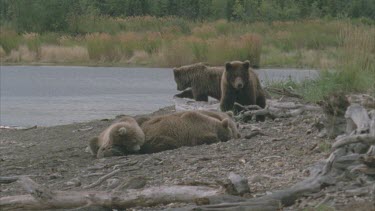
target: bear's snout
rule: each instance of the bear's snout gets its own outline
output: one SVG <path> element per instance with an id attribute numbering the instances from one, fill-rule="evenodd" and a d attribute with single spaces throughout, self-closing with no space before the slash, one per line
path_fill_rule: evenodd
<path id="1" fill-rule="evenodd" d="M 243 80 L 239 77 L 235 79 L 234 86 L 235 89 L 242 89 L 244 86 Z"/>

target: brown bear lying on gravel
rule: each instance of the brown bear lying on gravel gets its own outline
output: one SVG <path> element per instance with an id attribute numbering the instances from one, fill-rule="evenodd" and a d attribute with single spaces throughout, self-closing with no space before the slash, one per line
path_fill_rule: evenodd
<path id="1" fill-rule="evenodd" d="M 207 66 L 203 63 L 195 63 L 197 64 L 188 65 L 173 69 L 174 74 L 174 78 L 177 85 L 177 90 L 184 91 L 174 96 L 184 98 L 192 98 L 198 101 L 208 101 L 208 95 L 219 100 L 221 96 L 220 83 L 222 75 L 224 71 L 224 67 L 211 67 Z M 190 87 L 192 89 L 185 90 Z"/>
<path id="2" fill-rule="evenodd" d="M 140 150 L 141 145 L 143 145 L 145 140 L 145 136 L 142 130 L 139 126 L 135 119 L 131 117 L 122 117 L 121 119 L 111 125 L 102 132 L 99 136 L 94 138 L 90 140 L 89 147 L 92 154 L 98 158 L 113 156 L 117 156 L 136 152 Z"/>
<path id="3" fill-rule="evenodd" d="M 237 61 L 234 61 L 225 63 L 225 70 L 222 76 L 221 83 L 221 87 L 222 97 L 220 103 L 220 107 L 222 111 L 233 110 L 234 103 L 236 102 L 243 105 L 257 105 L 264 109 L 266 104 L 266 100 L 265 93 L 261 86 L 259 79 L 257 75 L 250 67 L 250 62 L 248 61 L 243 62 Z M 265 116 L 257 116 L 256 119 L 264 122 Z"/>
<path id="4" fill-rule="evenodd" d="M 209 144 L 219 142 L 224 142 L 229 140 L 234 136 L 230 125 L 234 124 L 230 118 L 225 118 L 222 120 L 204 114 L 196 111 L 185 111 L 151 118 L 140 125 L 145 134 L 145 143 L 141 148 L 141 153 L 150 153 L 179 148 L 182 146 L 192 146 L 204 144 Z"/>

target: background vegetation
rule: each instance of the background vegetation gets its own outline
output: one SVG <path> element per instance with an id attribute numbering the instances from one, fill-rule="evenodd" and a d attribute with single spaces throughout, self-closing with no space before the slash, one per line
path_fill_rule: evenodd
<path id="1" fill-rule="evenodd" d="M 83 21 L 88 17 L 98 17 L 102 16 L 113 17 L 151 16 L 158 17 L 166 17 L 173 16 L 195 21 L 210 21 L 222 19 L 229 21 L 243 21 L 247 22 L 262 21 L 286 21 L 306 19 L 313 19 L 325 17 L 332 18 L 360 18 L 372 22 L 375 17 L 375 1 L 371 0 L 0 0 L 1 5 L 0 14 L 2 24 L 10 25 L 19 32 L 43 32 L 48 31 L 74 33 L 91 33 L 91 29 L 79 27 L 79 23 Z M 108 32 L 101 27 L 98 32 Z"/>
<path id="2" fill-rule="evenodd" d="M 286 67 L 313 68 L 324 70 L 319 80 L 294 86 L 309 99 L 315 101 L 336 90 L 369 92 L 374 93 L 375 63 L 375 1 L 371 0 L 0 0 L 0 56 L 3 64 L 35 63 L 87 65 L 136 65 L 173 67 L 202 61 L 214 65 L 222 65 L 225 61 L 249 59 L 254 67 Z"/>

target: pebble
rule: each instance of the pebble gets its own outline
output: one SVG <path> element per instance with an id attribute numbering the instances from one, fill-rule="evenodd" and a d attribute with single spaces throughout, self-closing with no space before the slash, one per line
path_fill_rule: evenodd
<path id="1" fill-rule="evenodd" d="M 77 187 L 81 186 L 81 182 L 78 178 L 74 178 L 70 180 L 65 183 L 67 186 L 72 186 Z"/>
<path id="2" fill-rule="evenodd" d="M 284 165 L 284 163 L 279 161 L 277 162 L 275 162 L 275 166 L 278 167 L 283 167 Z"/>
<path id="3" fill-rule="evenodd" d="M 117 187 L 119 185 L 120 181 L 119 179 L 115 178 L 109 178 L 111 179 L 107 179 L 106 182 L 107 182 L 106 186 L 111 189 Z"/>
<path id="4" fill-rule="evenodd" d="M 123 189 L 139 189 L 144 187 L 147 183 L 147 179 L 144 177 L 140 176 L 138 177 L 134 177 L 132 178 L 128 181 L 126 183 L 123 187 Z"/>
<path id="5" fill-rule="evenodd" d="M 62 175 L 60 173 L 56 172 L 57 173 L 52 173 L 51 176 L 50 174 L 48 178 L 51 179 L 55 179 L 62 178 Z"/>

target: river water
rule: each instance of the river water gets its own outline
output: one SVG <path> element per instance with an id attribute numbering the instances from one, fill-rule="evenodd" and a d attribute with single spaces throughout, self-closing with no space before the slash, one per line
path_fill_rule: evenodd
<path id="1" fill-rule="evenodd" d="M 152 112 L 160 108 L 173 104 L 173 95 L 177 93 L 176 87 L 173 77 L 172 68 L 132 68 L 110 67 L 83 67 L 61 66 L 0 66 L 0 126 L 51 126 L 113 117 L 120 114 L 127 114 L 132 115 Z M 316 71 L 312 70 L 282 69 L 263 69 L 257 71 L 262 81 L 272 81 L 292 79 L 298 81 L 308 78 L 314 78 L 318 75 Z"/>

